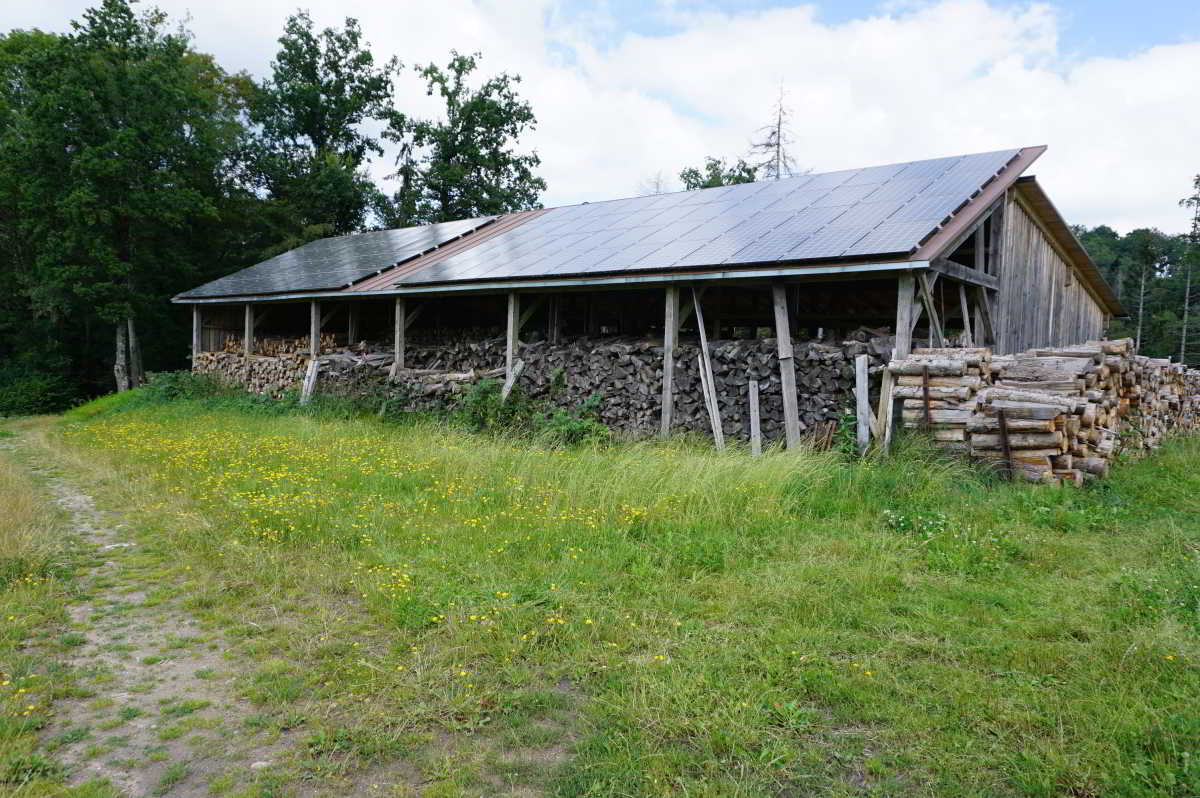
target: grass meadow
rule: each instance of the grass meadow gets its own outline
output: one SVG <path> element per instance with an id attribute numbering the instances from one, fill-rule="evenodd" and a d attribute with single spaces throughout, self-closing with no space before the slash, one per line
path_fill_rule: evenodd
<path id="1" fill-rule="evenodd" d="M 1109 481 L 1079 491 L 1005 484 L 904 439 L 892 457 L 853 461 L 834 453 L 721 453 L 689 441 L 555 449 L 441 425 L 256 413 L 201 400 L 127 409 L 100 406 L 42 428 L 43 455 L 84 476 L 100 502 L 126 510 L 138 531 L 142 571 L 160 593 L 184 596 L 191 611 L 224 629 L 244 672 L 238 684 L 261 722 L 304 741 L 290 775 L 300 784 L 333 767 L 381 768 L 401 760 L 418 795 L 699 796 L 875 795 L 1192 796 L 1200 788 L 1200 440 L 1175 440 L 1154 457 L 1118 467 Z M 10 579 L 2 606 L 38 601 L 36 589 Z M 4 526 L 0 539 L 25 539 Z"/>

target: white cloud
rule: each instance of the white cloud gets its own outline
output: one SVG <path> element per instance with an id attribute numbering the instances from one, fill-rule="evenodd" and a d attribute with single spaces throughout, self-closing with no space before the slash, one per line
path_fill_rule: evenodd
<path id="1" fill-rule="evenodd" d="M 484 72 L 507 71 L 523 75 L 522 92 L 533 104 L 541 125 L 528 142 L 541 153 L 550 205 L 625 196 L 656 171 L 670 176 L 708 155 L 743 155 L 753 131 L 765 122 L 781 81 L 794 111 L 798 162 L 819 170 L 1044 143 L 1051 148 L 1034 169 L 1068 220 L 1092 225 L 1106 223 L 1124 231 L 1145 224 L 1182 232 L 1188 217 L 1176 204 L 1200 168 L 1195 136 L 1200 129 L 1200 42 L 1163 45 L 1122 58 L 1067 56 L 1057 44 L 1062 16 L 1050 5 L 1002 6 L 976 0 L 891 5 L 867 18 L 829 26 L 808 6 L 730 13 L 671 1 L 659 3 L 672 32 L 652 37 L 627 31 L 603 4 L 582 15 L 554 0 L 453 0 L 383 3 L 372 0 L 305 0 L 319 24 L 338 24 L 344 15 L 357 16 L 380 57 L 396 53 L 408 64 L 444 60 L 449 49 L 484 51 Z M 263 74 L 292 1 L 157 0 L 173 16 L 190 12 L 198 46 L 215 54 L 227 67 Z M 8 24 L 60 29 L 87 4 L 52 0 L 5 11 Z M 402 85 L 401 105 L 425 110 L 432 107 L 412 77 Z"/>

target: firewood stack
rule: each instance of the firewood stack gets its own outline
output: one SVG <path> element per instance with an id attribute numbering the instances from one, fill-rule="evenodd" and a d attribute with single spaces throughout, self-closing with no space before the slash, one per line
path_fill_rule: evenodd
<path id="1" fill-rule="evenodd" d="M 955 451 L 963 451 L 1033 482 L 1079 485 L 1088 480 L 1107 475 L 1113 459 L 1121 452 L 1138 453 L 1156 449 L 1170 431 L 1200 426 L 1200 372 L 1166 360 L 1132 355 L 1131 339 L 1111 341 L 1090 341 L 1078 346 L 1034 349 L 1016 355 L 989 357 L 977 349 L 945 350 L 917 349 L 911 358 L 890 364 L 897 381 L 896 395 L 905 400 L 904 421 L 907 427 L 929 427 L 935 441 Z M 952 380 L 968 378 L 972 367 L 977 368 L 979 381 L 972 394 Z M 958 438 L 965 424 L 965 437 Z"/>
<path id="2" fill-rule="evenodd" d="M 890 362 L 889 369 L 896 380 L 892 398 L 903 399 L 902 416 L 904 427 L 926 429 L 939 446 L 960 453 L 968 453 L 969 423 L 975 415 L 978 405 L 978 392 L 990 382 L 992 352 L 986 348 L 917 348 L 909 358 Z"/>

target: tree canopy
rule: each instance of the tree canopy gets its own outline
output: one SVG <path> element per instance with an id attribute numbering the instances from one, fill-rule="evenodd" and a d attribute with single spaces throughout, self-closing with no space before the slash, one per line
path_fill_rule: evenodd
<path id="1" fill-rule="evenodd" d="M 471 85 L 479 56 L 453 53 L 445 69 L 432 65 L 417 69 L 428 90 L 445 101 L 444 119 L 415 119 L 397 106 L 398 57 L 377 62 L 356 19 L 319 31 L 306 11 L 287 17 L 269 75 L 259 82 L 245 73 L 229 74 L 159 10 L 136 11 L 135 0 L 99 0 L 63 34 L 15 30 L 0 35 L 0 276 L 8 289 L 0 294 L 0 412 L 55 409 L 72 398 L 111 389 L 114 370 L 118 385 L 137 383 L 142 356 L 150 370 L 186 366 L 188 314 L 166 302 L 175 293 L 313 239 L 399 223 L 414 224 L 536 207 L 544 187 L 536 154 L 522 152 L 519 139 L 537 125 L 533 110 L 517 93 L 519 76 L 502 75 Z M 392 203 L 367 169 L 391 144 L 400 146 L 406 203 Z"/>
<path id="2" fill-rule="evenodd" d="M 743 159 L 739 159 L 731 165 L 724 158 L 707 157 L 702 168 L 690 167 L 683 169 L 679 174 L 679 178 L 686 190 L 692 190 L 753 182 L 758 179 L 757 170 Z"/>

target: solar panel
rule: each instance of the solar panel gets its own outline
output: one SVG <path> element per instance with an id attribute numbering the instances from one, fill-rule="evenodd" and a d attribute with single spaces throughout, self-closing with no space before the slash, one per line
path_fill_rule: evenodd
<path id="1" fill-rule="evenodd" d="M 313 241 L 231 275 L 213 281 L 186 292 L 186 297 L 211 297 L 244 294 L 261 294 L 336 289 L 341 288 L 481 227 L 497 217 L 478 218 L 405 229 L 378 231 Z"/>
<path id="2" fill-rule="evenodd" d="M 374 281 L 371 288 L 450 282 L 531 278 L 540 275 L 568 275 L 889 255 L 910 252 L 1019 154 L 1019 149 L 801 176 L 793 178 L 553 208 L 487 237 L 481 231 L 479 245 L 432 256 L 427 266 L 416 261 L 391 281 Z M 493 220 L 494 216 L 422 227 L 362 234 L 314 242 L 187 293 L 192 297 L 338 289 L 477 229 Z"/>

